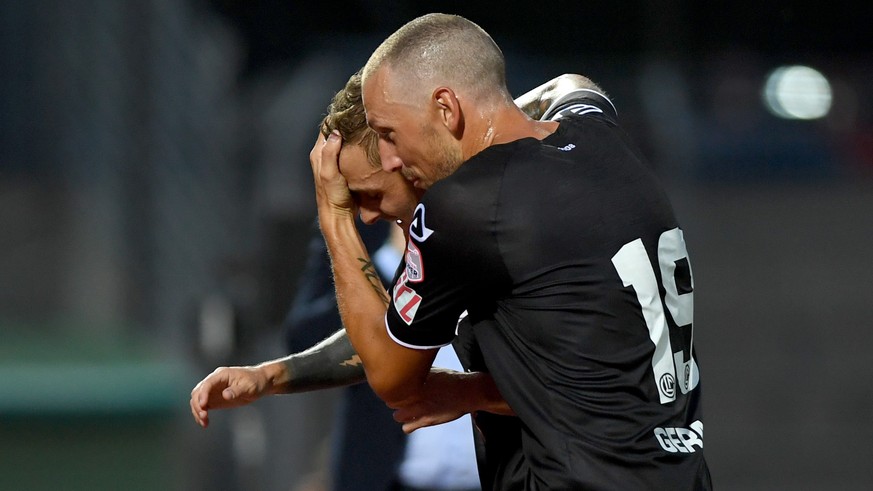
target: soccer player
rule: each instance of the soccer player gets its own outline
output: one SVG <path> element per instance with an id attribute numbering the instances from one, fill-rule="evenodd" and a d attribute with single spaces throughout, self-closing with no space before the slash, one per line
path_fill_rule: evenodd
<path id="1" fill-rule="evenodd" d="M 395 280 L 387 313 L 381 300 L 364 293 L 369 285 L 359 265 L 368 260 L 354 227 L 354 202 L 336 165 L 342 139 L 335 133 L 311 152 L 321 227 L 333 262 L 338 303 L 349 338 L 363 362 L 369 384 L 388 405 L 402 410 L 420 406 L 428 397 L 428 374 L 436 349 L 454 340 L 453 321 L 466 309 L 487 366 L 504 398 L 521 420 L 527 489 L 711 489 L 710 477 L 703 454 L 700 376 L 692 343 L 693 283 L 683 234 L 663 190 L 619 124 L 613 106 L 598 90 L 587 90 L 549 112 L 562 115 L 560 122 L 532 120 L 513 103 L 506 87 L 503 55 L 490 36 L 472 22 L 457 16 L 430 14 L 402 26 L 373 53 L 363 72 L 363 98 L 369 125 L 377 132 L 383 170 L 401 172 L 417 189 L 427 189 L 411 220 L 406 254 Z"/>

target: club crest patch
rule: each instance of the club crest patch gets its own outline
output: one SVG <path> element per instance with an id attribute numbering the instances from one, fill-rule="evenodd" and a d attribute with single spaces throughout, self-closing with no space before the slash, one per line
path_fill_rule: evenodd
<path id="1" fill-rule="evenodd" d="M 419 203 L 415 210 L 409 230 L 410 235 L 418 241 L 423 242 L 427 240 L 434 232 L 434 230 L 428 228 L 425 224 L 425 207 L 423 203 Z"/>

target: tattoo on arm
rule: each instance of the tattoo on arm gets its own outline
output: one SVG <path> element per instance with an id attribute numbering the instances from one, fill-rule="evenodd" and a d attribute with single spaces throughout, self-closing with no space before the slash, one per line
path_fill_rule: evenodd
<path id="1" fill-rule="evenodd" d="M 311 348 L 287 358 L 285 362 L 291 378 L 286 393 L 296 393 L 328 388 L 345 386 L 365 381 L 365 374 L 362 363 L 351 344 L 344 329 L 342 329 Z"/>
<path id="2" fill-rule="evenodd" d="M 340 363 L 341 366 L 353 367 L 360 366 L 362 365 L 362 361 L 359 356 L 360 355 L 354 354 L 353 356 L 347 359 Z"/>
<path id="3" fill-rule="evenodd" d="M 388 305 L 390 301 L 380 279 L 379 275 L 376 272 L 372 261 L 364 258 L 357 258 L 362 263 L 361 270 L 374 290 L 382 301 L 384 305 Z"/>

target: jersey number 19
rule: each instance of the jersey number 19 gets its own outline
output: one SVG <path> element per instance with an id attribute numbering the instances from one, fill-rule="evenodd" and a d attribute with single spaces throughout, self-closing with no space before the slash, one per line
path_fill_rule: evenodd
<path id="1" fill-rule="evenodd" d="M 698 367 L 692 355 L 693 335 L 693 282 L 683 234 L 678 227 L 660 234 L 657 256 L 664 292 L 662 297 L 653 267 L 641 238 L 625 244 L 612 258 L 612 262 L 625 287 L 632 287 L 637 296 L 654 350 L 652 366 L 661 404 L 665 404 L 675 400 L 677 387 L 684 394 L 694 389 L 699 381 Z M 682 340 L 682 346 L 672 346 L 670 330 L 677 330 L 674 340 Z M 674 322 L 669 322 L 664 309 L 665 304 Z"/>

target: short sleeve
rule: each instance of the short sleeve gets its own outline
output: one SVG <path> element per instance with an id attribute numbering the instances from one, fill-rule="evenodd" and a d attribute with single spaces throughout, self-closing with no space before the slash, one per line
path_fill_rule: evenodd
<path id="1" fill-rule="evenodd" d="M 602 93 L 589 89 L 577 89 L 566 94 L 556 100 L 552 104 L 545 112 L 542 118 L 545 121 L 554 121 L 571 116 L 577 116 L 594 115 L 603 117 L 613 122 L 617 122 L 617 110 L 610 100 Z"/>
<path id="2" fill-rule="evenodd" d="M 451 176 L 440 181 L 430 188 L 415 210 L 403 259 L 390 290 L 391 301 L 386 316 L 386 326 L 391 337 L 401 345 L 418 349 L 429 349 L 447 345 L 454 339 L 459 316 L 469 308 L 471 299 L 482 299 L 489 292 L 483 292 L 483 284 L 495 276 L 494 270 L 500 261 L 492 232 L 493 218 L 497 206 L 496 199 L 500 178 L 493 173 L 482 174 L 481 170 L 494 167 L 492 158 L 487 162 L 477 155 L 476 162 L 469 161 Z"/>

